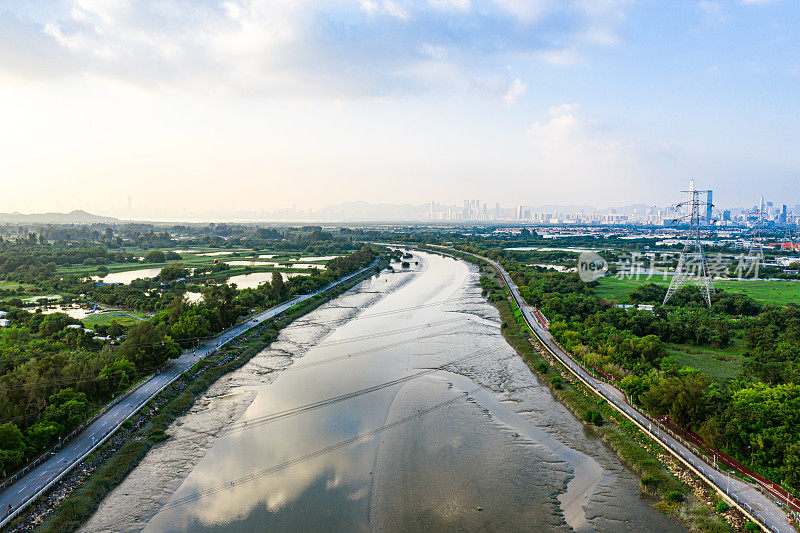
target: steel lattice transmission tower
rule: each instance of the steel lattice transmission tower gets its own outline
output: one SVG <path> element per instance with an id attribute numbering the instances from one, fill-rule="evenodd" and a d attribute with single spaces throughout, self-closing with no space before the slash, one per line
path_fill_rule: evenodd
<path id="1" fill-rule="evenodd" d="M 688 213 L 675 221 L 685 220 L 689 223 L 690 233 L 689 241 L 684 245 L 679 258 L 678 264 L 663 302 L 665 304 L 677 292 L 688 283 L 693 283 L 698 286 L 707 305 L 711 307 L 711 298 L 715 291 L 712 278 L 708 273 L 705 256 L 700 239 L 700 231 L 701 221 L 707 217 L 703 214 L 708 212 L 713 205 L 700 199 L 708 195 L 709 190 L 696 190 L 691 179 L 689 190 L 680 192 L 689 194 L 689 200 L 675 205 L 676 211 L 684 207 L 688 207 Z"/>

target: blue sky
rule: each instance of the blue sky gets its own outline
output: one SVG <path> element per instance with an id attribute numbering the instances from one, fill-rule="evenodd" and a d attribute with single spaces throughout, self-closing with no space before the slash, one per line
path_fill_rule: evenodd
<path id="1" fill-rule="evenodd" d="M 431 199 L 458 204 L 466 197 L 513 204 L 584 203 L 602 206 L 631 203 L 666 204 L 677 200 L 689 177 L 715 190 L 719 205 L 753 205 L 760 194 L 791 205 L 800 204 L 800 1 L 782 0 L 664 2 L 640 0 L 327 0 L 232 0 L 226 1 L 148 0 L 0 1 L 0 178 L 8 194 L 0 196 L 0 210 L 92 208 L 109 210 L 128 202 L 187 210 L 236 205 L 243 209 L 270 209 L 294 203 L 310 208 L 347 200 L 420 203 Z"/>

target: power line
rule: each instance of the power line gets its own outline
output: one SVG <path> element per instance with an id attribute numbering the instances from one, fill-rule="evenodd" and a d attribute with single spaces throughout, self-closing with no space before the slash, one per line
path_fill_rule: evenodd
<path id="1" fill-rule="evenodd" d="M 378 313 L 370 315 L 358 316 L 348 319 L 325 321 L 306 323 L 299 323 L 284 327 L 277 331 L 291 330 L 303 327 L 338 324 L 345 320 L 349 322 L 366 318 L 374 318 L 379 317 L 416 310 L 422 308 L 460 301 L 465 299 L 456 298 L 456 299 L 449 300 Z M 216 335 L 175 339 L 168 341 L 158 341 L 150 343 L 122 344 L 116 346 L 116 349 L 125 348 L 132 348 L 151 347 L 168 345 L 173 343 L 178 344 L 189 342 L 202 341 L 218 339 L 224 332 Z M 37 359 L 38 360 L 56 357 L 66 357 L 76 355 L 73 353 L 67 352 L 36 356 L 20 356 L 0 358 L 0 363 L 8 361 Z M 258 325 L 262 325 L 279 316 L 277 315 L 259 323 Z M 239 324 L 237 327 L 244 324 Z"/>
<path id="2" fill-rule="evenodd" d="M 461 400 L 463 396 L 459 395 L 452 398 L 421 410 L 415 413 L 369 431 L 341 441 L 326 447 L 290 460 L 286 461 L 265 469 L 257 471 L 222 484 L 202 490 L 170 502 L 164 505 L 160 512 L 173 509 L 198 500 L 206 496 L 210 496 L 249 482 L 278 472 L 285 469 L 343 448 L 355 443 L 367 440 L 381 433 L 420 418 L 437 410 Z M 481 388 L 477 387 L 463 394 L 468 397 Z"/>
<path id="3" fill-rule="evenodd" d="M 367 334 L 360 336 L 325 342 L 315 345 L 315 347 L 325 347 L 338 345 L 353 342 L 372 339 L 402 333 L 409 332 L 430 327 L 448 324 L 463 320 L 460 318 L 454 318 L 452 319 L 424 324 L 416 326 L 412 326 L 384 332 L 379 332 L 371 334 Z"/>
<path id="4" fill-rule="evenodd" d="M 438 337 L 458 332 L 458 328 L 431 333 L 430 335 L 412 338 L 385 345 L 348 353 L 312 362 L 302 365 L 294 365 L 290 367 L 276 370 L 282 373 L 298 371 L 352 358 L 379 352 L 383 350 L 398 347 L 415 341 Z M 23 390 L 30 388 L 43 388 L 49 385 L 62 385 L 80 383 L 104 381 L 116 376 L 126 375 L 125 371 L 119 371 L 102 377 L 53 380 L 42 380 L 30 385 L 10 386 L 0 383 L 0 391 L 4 387 L 6 391 Z M 416 329 L 425 329 L 437 323 L 432 323 L 382 334 L 376 334 L 374 338 L 394 333 Z M 162 367 L 150 367 L 138 370 L 134 373 L 134 377 L 140 377 Z M 28 415 L 21 420 L 28 420 L 38 418 L 38 415 L 34 416 Z M 447 324 L 458 319 L 447 321 L 442 321 L 441 324 Z M 349 342 L 363 340 L 360 338 L 352 338 Z M 7 420 L 20 420 L 19 416 Z M 367 338 L 372 336 L 362 336 Z"/>
<path id="5" fill-rule="evenodd" d="M 346 320 L 350 321 L 375 318 L 426 308 L 449 303 L 453 303 L 468 300 L 465 298 L 453 298 L 455 299 L 446 300 L 404 308 L 370 314 L 358 316 Z M 301 327 L 306 327 L 320 325 L 338 324 L 341 320 L 336 320 L 332 321 L 306 322 L 299 321 L 283 329 L 293 329 Z"/>
<path id="6" fill-rule="evenodd" d="M 435 367 L 430 368 L 352 392 L 269 414 L 232 424 L 215 435 L 209 435 L 216 438 L 227 437 L 248 430 L 257 428 L 275 421 L 281 420 L 358 397 L 404 383 L 444 370 L 448 367 L 480 356 L 484 352 L 480 352 L 452 360 Z M 171 442 L 180 442 L 194 439 L 190 437 L 174 438 Z M 505 361 L 517 357 L 513 356 L 499 359 L 497 361 Z"/>

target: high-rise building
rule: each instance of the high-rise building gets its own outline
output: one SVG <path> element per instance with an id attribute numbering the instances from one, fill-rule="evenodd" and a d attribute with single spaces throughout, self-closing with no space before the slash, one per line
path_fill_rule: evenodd
<path id="1" fill-rule="evenodd" d="M 712 190 L 707 190 L 706 211 L 705 215 L 706 219 L 706 222 L 710 224 L 712 220 L 713 195 Z"/>

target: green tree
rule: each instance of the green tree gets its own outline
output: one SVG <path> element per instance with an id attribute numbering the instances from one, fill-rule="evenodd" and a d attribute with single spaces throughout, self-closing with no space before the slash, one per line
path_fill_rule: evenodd
<path id="1" fill-rule="evenodd" d="M 162 263 L 166 262 L 166 257 L 165 253 L 159 250 L 150 250 L 146 255 L 143 260 L 143 262 L 148 263 Z"/>
<path id="2" fill-rule="evenodd" d="M 98 376 L 102 380 L 106 380 L 107 390 L 111 392 L 117 392 L 127 389 L 133 381 L 136 375 L 136 369 L 135 365 L 126 359 L 120 358 L 104 366 Z"/>
<path id="3" fill-rule="evenodd" d="M 7 423 L 0 425 L 0 470 L 2 470 L 4 476 L 7 475 L 7 469 L 12 468 L 20 464 L 25 455 L 26 447 L 22 431 L 12 421 Z"/>
<path id="4" fill-rule="evenodd" d="M 69 325 L 77 322 L 64 313 L 50 313 L 45 316 L 39 327 L 39 331 L 42 335 L 47 336 L 60 332 Z"/>
<path id="5" fill-rule="evenodd" d="M 271 298 L 278 301 L 282 300 L 285 295 L 286 291 L 285 286 L 281 272 L 273 271 L 272 276 L 270 287 L 270 294 Z"/>
<path id="6" fill-rule="evenodd" d="M 663 379 L 641 395 L 641 401 L 646 407 L 659 414 L 668 414 L 674 422 L 686 429 L 692 429 L 700 425 L 707 419 L 711 403 L 711 381 L 706 375 L 699 372 L 688 372 L 681 375 Z"/>
<path id="7" fill-rule="evenodd" d="M 129 329 L 125 340 L 121 346 L 124 357 L 135 364 L 138 369 L 151 369 L 161 365 L 169 359 L 179 357 L 181 352 L 180 348 L 164 330 L 165 329 L 151 321 L 146 321 Z"/>

